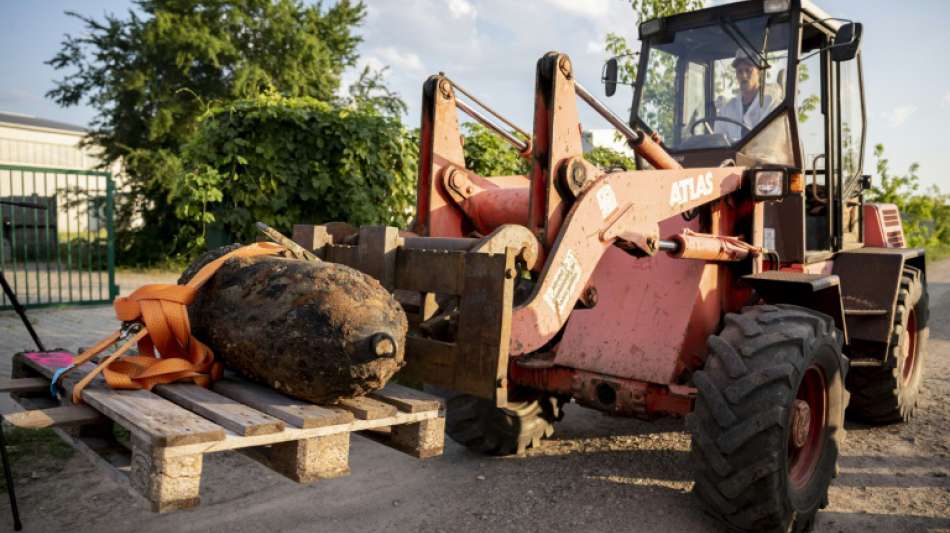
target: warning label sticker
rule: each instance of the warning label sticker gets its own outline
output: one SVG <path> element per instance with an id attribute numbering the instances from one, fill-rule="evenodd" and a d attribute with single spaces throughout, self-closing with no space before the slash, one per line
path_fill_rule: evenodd
<path id="1" fill-rule="evenodd" d="M 614 192 L 609 184 L 599 189 L 596 194 L 596 199 L 599 207 L 602 214 L 602 218 L 605 219 L 617 209 L 617 200 Z"/>
<path id="2" fill-rule="evenodd" d="M 551 284 L 544 295 L 544 299 L 560 319 L 564 318 L 576 299 L 573 297 L 582 274 L 582 269 L 572 250 L 567 250 L 561 263 L 558 267 Z"/>
<path id="3" fill-rule="evenodd" d="M 765 227 L 763 230 L 763 247 L 768 250 L 775 251 L 775 229 L 773 228 Z"/>

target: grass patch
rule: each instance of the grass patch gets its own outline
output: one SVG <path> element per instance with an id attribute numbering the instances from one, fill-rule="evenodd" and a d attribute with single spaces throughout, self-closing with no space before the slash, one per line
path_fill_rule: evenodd
<path id="1" fill-rule="evenodd" d="M 171 273 L 177 275 L 184 271 L 188 264 L 169 261 L 159 265 L 141 266 L 116 266 L 116 272 L 121 274 L 158 275 L 163 275 Z"/>
<path id="2" fill-rule="evenodd" d="M 59 470 L 66 461 L 74 455 L 75 451 L 69 444 L 64 442 L 50 429 L 44 429 L 32 430 L 5 426 L 3 430 L 7 446 L 7 451 L 13 473 L 17 477 L 22 478 L 38 470 Z M 6 493 L 7 489 L 4 476 L 0 476 L 0 493 Z M 0 466 L 0 473 L 2 473 L 2 466 Z"/>
<path id="3" fill-rule="evenodd" d="M 950 257 L 950 244 L 942 244 L 926 247 L 926 258 L 928 263 L 935 262 Z"/>

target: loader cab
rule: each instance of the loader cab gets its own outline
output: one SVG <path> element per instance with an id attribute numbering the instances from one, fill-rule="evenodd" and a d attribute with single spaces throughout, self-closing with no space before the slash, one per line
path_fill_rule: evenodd
<path id="1" fill-rule="evenodd" d="M 805 0 L 771 1 L 753 0 L 647 21 L 640 26 L 641 48 L 634 89 L 631 123 L 636 127 L 659 134 L 664 147 L 685 167 L 732 165 L 778 164 L 803 170 L 806 181 L 806 194 L 765 205 L 764 246 L 778 252 L 783 262 L 809 263 L 829 258 L 835 251 L 861 245 L 861 194 L 868 184 L 862 176 L 865 124 L 860 55 L 860 24 L 850 24 L 833 18 Z M 749 70 L 758 74 L 757 84 L 748 83 Z M 638 168 L 645 168 L 647 163 L 638 159 Z"/>

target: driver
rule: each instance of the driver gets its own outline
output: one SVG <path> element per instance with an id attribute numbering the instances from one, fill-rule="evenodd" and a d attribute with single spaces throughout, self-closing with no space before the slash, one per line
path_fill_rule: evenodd
<path id="1" fill-rule="evenodd" d="M 718 116 L 744 124 L 748 130 L 752 129 L 776 107 L 778 103 L 776 98 L 767 92 L 761 95 L 762 72 L 744 50 L 740 49 L 736 53 L 732 65 L 735 70 L 737 81 L 739 85 L 739 92 L 716 112 Z M 741 127 L 737 124 L 720 120 L 716 121 L 715 132 L 725 134 L 732 143 L 739 140 L 747 131 L 743 131 Z"/>

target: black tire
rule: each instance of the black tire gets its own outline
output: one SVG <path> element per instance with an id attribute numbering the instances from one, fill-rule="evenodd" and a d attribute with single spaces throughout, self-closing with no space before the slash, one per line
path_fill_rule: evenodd
<path id="1" fill-rule="evenodd" d="M 685 419 L 692 434 L 691 456 L 695 469 L 695 491 L 705 504 L 708 512 L 732 528 L 743 531 L 769 531 L 796 532 L 809 530 L 818 509 L 827 505 L 827 489 L 835 474 L 838 450 L 844 439 L 844 412 L 849 396 L 843 385 L 848 362 L 841 352 L 843 337 L 828 316 L 804 308 L 787 305 L 762 305 L 745 308 L 741 313 L 726 315 L 723 332 L 708 339 L 709 352 L 704 370 L 695 373 L 693 381 L 699 392 L 696 407 Z M 815 407 L 799 417 L 810 431 L 797 433 L 804 446 L 793 446 L 790 441 L 793 411 L 801 401 L 818 406 L 817 400 L 808 400 L 810 394 L 820 394 L 822 408 Z"/>
<path id="2" fill-rule="evenodd" d="M 919 269 L 907 266 L 902 273 L 889 352 L 883 367 L 855 367 L 848 377 L 847 386 L 852 395 L 852 400 L 847 413 L 849 418 L 869 424 L 885 424 L 909 421 L 913 417 L 918 403 L 929 334 L 927 323 L 929 316 L 929 299 Z"/>
<path id="3" fill-rule="evenodd" d="M 499 408 L 491 401 L 469 395 L 460 395 L 450 398 L 447 403 L 446 431 L 450 438 L 474 451 L 492 455 L 524 454 L 527 448 L 539 445 L 541 439 L 552 436 L 554 429 L 554 423 L 564 417 L 561 407 L 564 402 L 553 396 L 530 394 L 528 398 L 509 402 L 508 408 Z"/>

